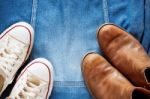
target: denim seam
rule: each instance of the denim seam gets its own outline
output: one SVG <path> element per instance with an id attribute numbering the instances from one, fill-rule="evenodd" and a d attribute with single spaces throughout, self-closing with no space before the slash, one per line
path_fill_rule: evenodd
<path id="1" fill-rule="evenodd" d="M 104 18 L 105 23 L 109 23 L 109 19 L 108 8 L 108 1 L 107 0 L 103 0 L 103 6 Z"/>
<path id="2" fill-rule="evenodd" d="M 144 10 L 143 14 L 144 16 L 143 23 L 143 27 L 144 27 L 142 32 L 143 32 L 141 36 L 140 42 L 141 44 L 144 38 L 145 30 L 145 2 L 144 0 L 144 4 L 143 7 L 144 5 Z"/>
<path id="3" fill-rule="evenodd" d="M 54 87 L 85 87 L 84 81 L 54 81 Z"/>
<path id="4" fill-rule="evenodd" d="M 36 18 L 37 6 L 37 0 L 33 0 L 32 5 L 32 9 L 31 20 L 31 24 L 34 29 L 35 29 L 35 24 Z"/>

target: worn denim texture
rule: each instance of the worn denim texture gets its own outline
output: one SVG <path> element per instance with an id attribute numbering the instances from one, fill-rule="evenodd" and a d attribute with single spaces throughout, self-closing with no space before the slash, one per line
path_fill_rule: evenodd
<path id="1" fill-rule="evenodd" d="M 99 48 L 96 37 L 96 32 L 99 26 L 105 23 L 113 23 L 121 27 L 130 33 L 139 40 L 144 47 L 146 51 L 150 54 L 150 49 L 149 51 L 150 43 L 150 0 L 0 0 L 0 33 L 9 26 L 14 23 L 19 21 L 23 21 L 27 22 L 31 24 L 35 30 L 35 40 L 30 60 L 32 60 L 36 58 L 41 57 L 45 58 L 52 62 L 54 69 L 55 73 L 54 78 L 54 88 L 50 99 L 90 99 L 92 98 L 89 93 L 85 86 L 80 67 L 80 65 L 82 58 L 87 52 L 91 51 L 95 51 L 102 55 L 102 51 Z"/>

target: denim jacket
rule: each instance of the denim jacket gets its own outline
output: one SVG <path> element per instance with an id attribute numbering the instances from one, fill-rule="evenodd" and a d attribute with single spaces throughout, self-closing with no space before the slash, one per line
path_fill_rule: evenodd
<path id="1" fill-rule="evenodd" d="M 99 26 L 105 23 L 113 23 L 123 28 L 137 38 L 144 47 L 146 51 L 150 54 L 150 49 L 149 51 L 150 43 L 150 0 L 0 0 L 0 32 L 4 31 L 7 27 L 18 21 L 24 21 L 30 23 L 33 27 L 35 31 L 35 39 L 33 49 L 31 54 L 30 61 L 36 58 L 41 57 L 48 59 L 53 64 L 55 73 L 54 78 L 54 87 L 51 95 L 49 99 L 90 99 L 92 98 L 87 89 L 84 83 L 81 70 L 80 65 L 82 58 L 87 52 L 92 51 L 99 52 L 97 53 L 102 54 L 102 52 L 98 45 L 96 37 L 96 32 Z"/>

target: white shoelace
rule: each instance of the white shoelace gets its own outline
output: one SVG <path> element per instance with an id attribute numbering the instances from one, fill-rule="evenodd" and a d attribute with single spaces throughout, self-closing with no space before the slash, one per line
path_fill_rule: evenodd
<path id="1" fill-rule="evenodd" d="M 18 64 L 20 60 L 21 62 L 21 58 L 23 54 L 23 52 L 25 48 L 25 44 L 22 43 L 18 41 L 10 36 L 6 36 L 5 38 L 0 41 L 0 61 L 1 59 L 0 64 L 1 65 L 0 69 L 2 69 L 2 70 L 5 74 L 7 79 L 11 78 L 9 77 L 15 74 L 12 74 L 13 71 L 14 73 L 15 69 L 18 69 L 17 65 L 16 67 L 17 62 Z"/>
<path id="2" fill-rule="evenodd" d="M 46 89 L 47 83 L 41 80 L 30 73 L 28 71 L 27 75 L 26 75 L 20 79 L 20 83 L 18 82 L 16 93 L 11 94 L 14 96 L 10 96 L 10 97 L 6 99 L 36 99 L 36 97 L 37 97 L 41 94 L 39 93 L 43 93 L 42 91 L 45 87 Z M 42 95 L 41 97 L 43 97 Z"/>

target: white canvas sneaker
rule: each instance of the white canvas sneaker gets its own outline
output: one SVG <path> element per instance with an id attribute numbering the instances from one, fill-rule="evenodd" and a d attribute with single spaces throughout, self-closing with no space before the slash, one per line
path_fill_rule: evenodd
<path id="1" fill-rule="evenodd" d="M 48 99 L 51 93 L 53 85 L 53 68 L 51 63 L 47 60 L 42 58 L 39 58 L 34 60 L 26 66 L 18 77 L 16 83 L 13 88 L 10 95 L 7 99 Z"/>
<path id="2" fill-rule="evenodd" d="M 19 22 L 11 26 L 3 32 L 0 36 L 0 95 L 11 82 L 12 82 L 17 71 L 23 64 L 27 59 L 31 51 L 33 43 L 34 36 L 34 32 L 32 27 L 27 23 L 23 22 Z"/>

